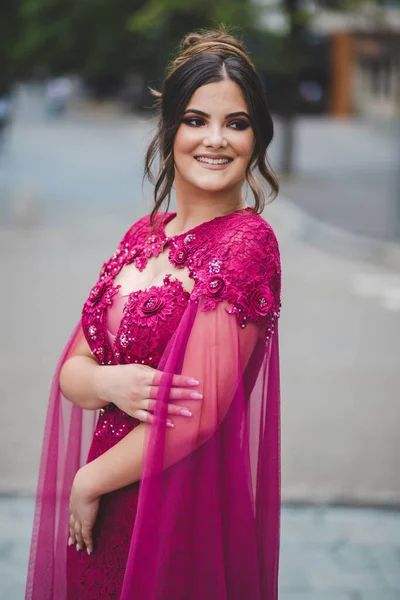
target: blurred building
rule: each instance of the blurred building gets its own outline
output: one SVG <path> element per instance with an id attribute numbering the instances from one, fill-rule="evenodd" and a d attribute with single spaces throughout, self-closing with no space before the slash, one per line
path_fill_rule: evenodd
<path id="1" fill-rule="evenodd" d="M 392 119 L 400 116 L 400 9 L 393 7 L 379 7 L 375 5 L 367 5 L 365 10 L 354 15 L 321 11 L 313 18 L 313 28 L 331 39 L 331 85 L 329 113 L 338 116 L 357 115 L 388 119 Z"/>
<path id="2" fill-rule="evenodd" d="M 377 118 L 391 119 L 400 117 L 400 6 L 381 6 L 373 2 L 366 3 L 355 12 L 324 9 L 311 0 L 301 1 L 301 9 L 306 8 L 310 15 L 310 23 L 305 29 L 305 40 L 304 49 L 306 56 L 300 71 L 299 92 L 299 114 L 329 114 L 333 116 L 342 116 L 359 115 Z M 264 18 L 266 28 L 277 31 L 285 31 L 286 24 L 284 12 L 274 0 L 257 0 L 258 4 L 267 8 Z M 278 108 L 281 96 L 280 78 L 269 72 L 267 76 L 273 87 L 271 109 Z"/>

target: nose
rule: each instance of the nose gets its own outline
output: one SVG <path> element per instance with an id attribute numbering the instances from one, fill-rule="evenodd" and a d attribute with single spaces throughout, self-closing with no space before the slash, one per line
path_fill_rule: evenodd
<path id="1" fill-rule="evenodd" d="M 214 148 L 224 147 L 227 145 L 227 141 L 223 138 L 222 132 L 220 128 L 214 128 L 204 139 L 204 143 L 205 147 L 209 147 Z"/>

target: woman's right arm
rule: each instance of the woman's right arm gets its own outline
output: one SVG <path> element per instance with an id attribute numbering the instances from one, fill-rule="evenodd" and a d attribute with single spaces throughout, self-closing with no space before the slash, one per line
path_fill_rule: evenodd
<path id="1" fill-rule="evenodd" d="M 152 422 L 154 418 L 152 414 L 154 410 L 161 376 L 160 372 L 148 366 L 136 364 L 118 365 L 100 365 L 96 358 L 92 353 L 83 333 L 61 369 L 60 378 L 60 385 L 61 391 L 65 398 L 84 409 L 97 410 L 112 402 L 125 413 L 143 422 Z M 196 390 L 200 382 L 190 377 L 181 375 L 174 375 L 170 392 L 170 402 L 168 408 L 168 415 L 192 416 L 189 408 L 175 404 L 174 401 L 188 401 L 199 400 L 203 397 Z M 171 422 L 167 422 L 171 427 Z"/>
<path id="2" fill-rule="evenodd" d="M 65 398 L 85 409 L 96 410 L 105 406 L 110 402 L 100 398 L 101 393 L 99 385 L 99 379 L 101 367 L 95 356 L 91 352 L 90 348 L 83 334 L 82 334 L 78 343 L 62 367 L 60 375 L 60 385 L 61 391 Z"/>

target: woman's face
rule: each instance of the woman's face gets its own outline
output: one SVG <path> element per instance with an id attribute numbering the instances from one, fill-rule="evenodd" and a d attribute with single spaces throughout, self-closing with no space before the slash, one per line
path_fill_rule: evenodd
<path id="1" fill-rule="evenodd" d="M 251 125 L 247 106 L 240 88 L 232 80 L 223 80 L 218 82 L 207 84 L 197 89 L 189 101 L 174 140 L 175 178 L 180 178 L 197 188 L 213 192 L 217 192 L 243 184 L 246 168 L 252 155 L 255 139 Z"/>

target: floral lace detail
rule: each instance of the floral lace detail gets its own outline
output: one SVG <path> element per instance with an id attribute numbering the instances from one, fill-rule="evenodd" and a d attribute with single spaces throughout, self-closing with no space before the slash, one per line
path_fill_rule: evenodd
<path id="1" fill-rule="evenodd" d="M 164 278 L 162 286 L 153 286 L 147 290 L 134 292 L 129 298 L 124 308 L 124 314 L 115 341 L 115 359 L 121 364 L 139 362 L 153 366 L 158 364 L 160 358 L 170 338 L 177 327 L 189 300 L 190 294 L 184 290 L 181 280 L 173 279 L 168 275 Z"/>
<path id="2" fill-rule="evenodd" d="M 155 353 L 160 356 L 165 343 L 156 351 L 161 339 L 165 339 L 174 329 L 182 316 L 188 297 L 178 282 L 173 285 L 168 280 L 164 282 L 164 286 L 131 295 L 118 334 L 115 349 L 110 348 L 106 333 L 105 313 L 118 289 L 112 282 L 124 265 L 133 262 L 139 270 L 143 270 L 151 256 L 158 256 L 169 243 L 169 260 L 177 268 L 187 268 L 195 283 L 189 301 L 195 301 L 202 295 L 204 299 L 202 311 L 213 310 L 223 299 L 232 306 L 226 311 L 235 315 L 242 328 L 249 320 L 257 324 L 267 340 L 274 329 L 275 320 L 279 316 L 281 280 L 280 261 L 278 244 L 272 229 L 260 216 L 241 211 L 202 224 L 185 234 L 170 238 L 166 237 L 164 226 L 175 215 L 171 212 L 163 219 L 162 215 L 157 216 L 154 230 L 150 227 L 149 217 L 145 217 L 136 223 L 125 235 L 114 254 L 103 266 L 99 278 L 83 308 L 82 325 L 92 351 L 102 364 L 144 362 L 151 356 L 150 365 L 156 365 Z M 160 337 L 160 329 L 167 328 L 164 335 Z"/>
<path id="3" fill-rule="evenodd" d="M 201 225 L 193 230 L 191 234 L 178 236 L 172 239 L 169 255 L 170 261 L 178 268 L 188 267 L 190 276 L 196 281 L 190 300 L 195 300 L 201 296 L 205 298 L 202 308 L 203 311 L 213 310 L 223 300 L 227 301 L 232 307 L 226 310 L 231 314 L 235 314 L 241 327 L 245 327 L 248 320 L 257 324 L 264 333 L 265 339 L 269 338 L 274 329 L 275 320 L 280 316 L 280 300 L 281 280 L 280 257 L 278 243 L 271 227 L 260 216 L 241 212 L 223 217 Z"/>
<path id="4" fill-rule="evenodd" d="M 99 280 L 92 289 L 87 300 L 84 305 L 82 315 L 82 325 L 92 351 L 101 364 L 112 364 L 113 360 L 113 353 L 106 335 L 105 324 L 106 308 L 112 304 L 112 299 L 118 291 L 120 286 L 114 286 L 112 277 L 108 275 Z"/>

